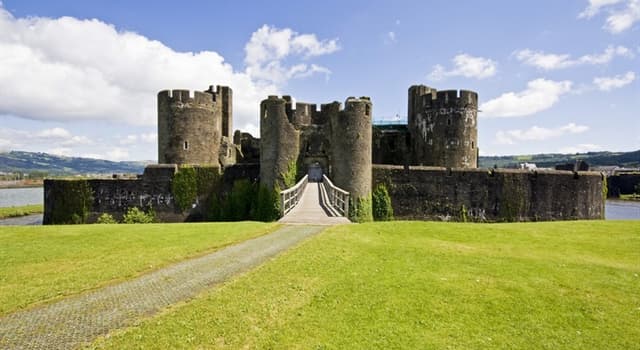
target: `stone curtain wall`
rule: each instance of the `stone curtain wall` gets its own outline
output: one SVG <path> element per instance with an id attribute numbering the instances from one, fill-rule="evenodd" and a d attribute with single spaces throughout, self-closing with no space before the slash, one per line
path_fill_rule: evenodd
<path id="1" fill-rule="evenodd" d="M 381 183 L 385 184 L 391 196 L 395 219 L 475 221 L 535 221 L 581 219 L 604 219 L 603 177 L 600 173 L 588 172 L 544 171 L 533 172 L 518 170 L 496 169 L 451 169 L 436 167 L 407 167 L 384 165 L 373 165 L 373 187 Z"/>
<path id="2" fill-rule="evenodd" d="M 608 196 L 616 198 L 623 194 L 631 194 L 636 193 L 636 186 L 640 186 L 640 174 L 623 174 L 613 175 L 608 178 Z"/>

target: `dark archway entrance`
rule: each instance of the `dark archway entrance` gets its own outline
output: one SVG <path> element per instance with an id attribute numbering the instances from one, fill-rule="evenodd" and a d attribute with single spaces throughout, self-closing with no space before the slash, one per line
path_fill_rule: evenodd
<path id="1" fill-rule="evenodd" d="M 310 164 L 308 167 L 308 180 L 311 182 L 320 182 L 322 181 L 323 171 L 321 166 L 317 161 L 316 163 Z"/>

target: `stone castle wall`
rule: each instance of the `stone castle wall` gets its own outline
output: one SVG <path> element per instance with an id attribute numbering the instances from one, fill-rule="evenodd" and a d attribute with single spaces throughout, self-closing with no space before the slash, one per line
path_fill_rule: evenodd
<path id="1" fill-rule="evenodd" d="M 373 165 L 373 186 L 381 183 L 385 184 L 390 194 L 395 217 L 399 219 L 412 220 L 432 220 L 483 221 L 533 221 L 583 219 L 604 219 L 603 177 L 600 173 L 588 172 L 546 171 L 531 172 L 524 170 L 496 169 L 454 169 L 435 167 L 408 167 L 385 165 Z"/>

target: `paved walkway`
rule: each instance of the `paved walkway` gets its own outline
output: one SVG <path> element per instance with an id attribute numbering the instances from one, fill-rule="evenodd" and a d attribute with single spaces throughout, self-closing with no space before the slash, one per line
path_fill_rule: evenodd
<path id="1" fill-rule="evenodd" d="M 337 224 L 349 223 L 350 221 L 346 217 L 336 216 L 322 205 L 324 197 L 321 194 L 321 183 L 309 182 L 306 187 L 299 202 L 289 213 L 279 220 L 280 223 L 294 224 L 334 225 Z"/>
<path id="2" fill-rule="evenodd" d="M 189 299 L 236 274 L 254 267 L 292 246 L 321 231 L 323 226 L 285 226 L 275 232 L 234 245 L 202 257 L 187 260 L 132 280 L 73 297 L 67 298 L 55 303 L 8 315 L 0 318 L 0 349 L 71 349 L 92 341 L 98 336 L 106 334 L 111 330 L 132 325 L 139 317 L 152 315 L 172 304 Z"/>

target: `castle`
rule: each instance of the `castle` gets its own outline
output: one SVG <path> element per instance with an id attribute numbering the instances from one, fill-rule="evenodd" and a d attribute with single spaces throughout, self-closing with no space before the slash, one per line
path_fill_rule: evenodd
<path id="1" fill-rule="evenodd" d="M 382 184 L 388 189 L 396 219 L 482 221 L 524 221 L 603 218 L 606 182 L 602 174 L 589 172 L 495 169 L 478 169 L 478 141 L 477 132 L 478 94 L 472 91 L 440 90 L 417 84 L 408 89 L 407 124 L 372 125 L 373 105 L 369 97 L 348 97 L 343 106 L 338 102 L 323 104 L 293 103 L 290 96 L 269 96 L 260 103 L 260 138 L 233 129 L 232 104 L 232 89 L 224 86 L 210 87 L 206 91 L 168 90 L 158 93 L 158 165 L 148 166 L 138 179 L 96 179 L 87 181 L 88 211 L 85 221 L 92 222 L 102 213 L 108 212 L 119 218 L 129 207 L 153 208 L 160 221 L 206 220 L 212 198 L 228 198 L 237 181 L 243 180 L 271 191 L 286 189 L 307 173 L 311 181 L 320 181 L 325 174 L 339 187 L 350 193 L 352 205 L 370 202 L 373 188 Z M 177 202 L 185 196 L 177 190 L 176 179 L 187 166 L 212 169 L 219 177 L 220 186 L 199 186 L 186 205 Z M 46 180 L 45 185 L 45 223 L 64 222 L 61 212 L 70 206 L 63 193 L 70 183 L 63 180 Z"/>

